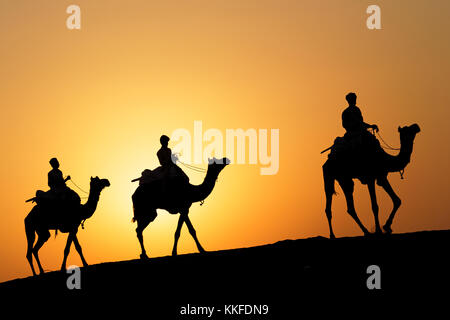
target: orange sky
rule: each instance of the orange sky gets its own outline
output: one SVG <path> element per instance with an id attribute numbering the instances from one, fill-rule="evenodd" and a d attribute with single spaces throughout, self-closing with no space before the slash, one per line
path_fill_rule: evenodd
<path id="1" fill-rule="evenodd" d="M 204 129 L 280 129 L 280 169 L 276 176 L 260 176 L 259 166 L 233 165 L 224 170 L 213 193 L 203 206 L 193 205 L 189 215 L 206 250 L 214 250 L 262 244 L 289 238 L 328 236 L 321 169 L 326 156 L 318 154 L 343 132 L 340 120 L 347 92 L 356 91 L 366 122 L 377 123 L 385 140 L 395 146 L 399 144 L 397 126 L 418 123 L 423 130 L 417 137 L 412 161 L 405 173 L 406 181 L 392 173 L 390 180 L 404 202 L 392 227 L 397 232 L 450 228 L 448 192 L 450 149 L 449 105 L 450 47 L 450 1 L 356 1 L 248 0 L 92 1 L 17 0 L 0 2 L 0 96 L 2 100 L 0 179 L 0 211 L 3 220 L 0 226 L 0 281 L 32 274 L 25 258 L 26 244 L 23 221 L 32 206 L 23 202 L 38 189 L 46 189 L 49 158 L 57 156 L 65 175 L 70 174 L 76 183 L 87 190 L 90 175 L 108 178 L 112 185 L 102 193 L 98 210 L 78 234 L 88 263 L 138 258 L 140 252 L 132 217 L 131 194 L 137 186 L 129 182 L 144 169 L 157 167 L 158 137 L 181 127 L 193 131 L 194 120 L 202 120 Z M 177 218 L 161 210 L 159 217 L 143 233 L 150 256 L 170 255 Z M 66 235 L 60 233 L 56 239 L 52 237 L 39 253 L 45 270 L 57 270 L 61 264 Z M 341 194 L 333 204 L 336 236 L 360 235 L 361 231 L 345 211 L 344 199 Z M 369 231 L 374 226 L 366 189 L 356 183 L 356 209 Z M 82 30 L 67 30 L 65 8 L 73 2 L 81 6 Z M 382 11 L 382 30 L 367 30 L 365 23 L 368 4 L 378 4 Z M 195 244 L 184 228 L 178 252 L 196 252 Z M 381 222 L 385 221 L 392 205 L 383 192 L 379 192 Z M 68 264 L 81 264 L 73 247 Z M 200 183 L 203 177 L 188 171 L 192 183 Z"/>

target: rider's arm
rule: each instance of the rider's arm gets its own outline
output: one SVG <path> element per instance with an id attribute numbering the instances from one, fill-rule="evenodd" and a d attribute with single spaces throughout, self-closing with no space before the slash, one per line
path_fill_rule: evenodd
<path id="1" fill-rule="evenodd" d="M 379 130 L 379 129 L 377 125 L 376 124 L 370 125 L 364 122 L 363 121 L 363 125 L 366 130 L 368 129 L 372 129 L 376 131 L 377 133 Z"/>
<path id="2" fill-rule="evenodd" d="M 362 123 L 365 130 L 369 129 L 373 129 L 378 132 L 378 126 L 375 124 L 371 125 L 367 123 L 366 124 L 363 120 L 363 117 L 361 112 L 359 108 L 358 109 L 359 112 L 358 112 Z"/>

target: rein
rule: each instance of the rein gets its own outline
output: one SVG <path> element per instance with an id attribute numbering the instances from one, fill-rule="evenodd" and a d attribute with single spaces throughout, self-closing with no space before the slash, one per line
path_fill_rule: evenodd
<path id="1" fill-rule="evenodd" d="M 398 151 L 402 149 L 400 148 L 395 148 L 389 145 L 382 137 L 379 132 L 375 132 L 375 130 L 372 130 L 372 134 L 373 134 L 377 135 L 382 142 L 383 142 L 384 146 L 385 147 L 381 146 L 383 149 L 393 150 Z M 402 180 L 404 179 L 404 175 L 405 169 L 403 169 L 398 171 Z"/>
<path id="2" fill-rule="evenodd" d="M 206 169 L 199 167 L 188 164 L 185 163 L 180 161 L 179 159 L 178 162 L 187 168 L 192 170 L 198 173 L 206 173 L 207 171 Z"/>
<path id="3" fill-rule="evenodd" d="M 81 191 L 86 194 L 90 194 L 84 190 L 77 185 L 73 180 L 73 179 L 68 180 L 71 182 L 72 182 L 73 185 Z"/>
<path id="4" fill-rule="evenodd" d="M 389 145 L 382 137 L 379 132 L 375 132 L 376 135 L 378 136 L 385 146 L 383 147 L 382 145 L 382 148 L 390 150 L 394 150 L 398 151 L 401 149 L 399 148 L 395 148 Z"/>

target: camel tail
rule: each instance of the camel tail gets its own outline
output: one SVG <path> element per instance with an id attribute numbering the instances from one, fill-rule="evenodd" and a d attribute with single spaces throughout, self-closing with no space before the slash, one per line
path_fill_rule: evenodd
<path id="1" fill-rule="evenodd" d="M 323 173 L 325 192 L 327 194 L 335 195 L 337 194 L 335 188 L 335 179 L 331 173 L 331 170 L 330 165 L 327 160 L 327 162 L 323 165 Z"/>

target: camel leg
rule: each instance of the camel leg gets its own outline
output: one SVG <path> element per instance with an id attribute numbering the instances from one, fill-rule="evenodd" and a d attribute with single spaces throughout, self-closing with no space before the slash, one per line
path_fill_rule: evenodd
<path id="1" fill-rule="evenodd" d="M 401 200 L 394 191 L 386 177 L 385 177 L 381 179 L 378 179 L 378 185 L 379 185 L 385 190 L 392 200 L 393 204 L 393 208 L 383 228 L 384 229 L 386 233 L 392 233 L 391 225 L 392 225 L 394 217 L 401 204 Z"/>
<path id="2" fill-rule="evenodd" d="M 141 249 L 141 253 L 140 258 L 143 259 L 148 259 L 144 245 L 143 234 L 144 229 L 145 229 L 152 220 L 146 216 L 144 216 L 137 219 L 137 226 L 136 231 L 137 237 L 139 241 Z"/>
<path id="3" fill-rule="evenodd" d="M 330 239 L 335 239 L 335 236 L 332 227 L 332 198 L 335 193 L 335 180 L 330 174 L 330 167 L 327 161 L 323 167 L 323 174 L 325 190 L 326 198 L 326 205 L 325 212 L 327 217 L 330 233 Z"/>
<path id="4" fill-rule="evenodd" d="M 368 188 L 370 196 L 373 214 L 374 214 L 375 224 L 376 230 L 376 234 L 382 234 L 382 232 L 379 221 L 379 208 L 377 202 L 376 192 L 375 187 L 375 180 L 373 180 L 368 183 Z"/>
<path id="5" fill-rule="evenodd" d="M 204 253 L 205 251 L 203 247 L 201 245 L 196 235 L 196 231 L 193 226 L 188 216 L 189 215 L 186 215 L 185 220 L 185 222 L 187 226 L 189 231 L 195 242 L 200 253 Z"/>
<path id="6" fill-rule="evenodd" d="M 38 253 L 40 249 L 43 245 L 50 237 L 50 232 L 47 230 L 41 230 L 43 231 L 38 231 L 38 239 L 33 249 L 33 253 L 37 262 L 40 273 L 41 274 L 45 273 L 40 262 L 39 258 Z"/>
<path id="7" fill-rule="evenodd" d="M 178 221 L 177 228 L 175 232 L 174 239 L 174 244 L 172 254 L 174 256 L 178 255 L 177 254 L 177 246 L 183 224 L 185 221 L 185 217 L 188 215 L 185 213 L 180 213 L 179 219 Z"/>
<path id="8" fill-rule="evenodd" d="M 354 183 L 351 179 L 347 181 L 339 181 L 340 184 L 344 192 L 347 204 L 347 211 L 349 214 L 355 221 L 361 229 L 363 231 L 364 235 L 369 235 L 370 233 L 369 232 L 364 226 L 359 219 L 356 212 L 354 205 L 353 193 L 354 189 Z"/>
<path id="9" fill-rule="evenodd" d="M 332 226 L 332 209 L 331 211 L 332 205 L 332 198 L 333 194 L 328 194 L 327 192 L 326 197 L 326 207 L 325 212 L 327 217 L 330 233 L 330 239 L 335 239 L 335 237 Z"/>
<path id="10" fill-rule="evenodd" d="M 87 267 L 88 265 L 88 264 L 85 259 L 83 255 L 81 246 L 80 245 L 77 237 L 76 234 L 75 234 L 73 238 L 73 242 L 77 251 L 79 254 L 82 261 L 84 267 Z"/>
<path id="11" fill-rule="evenodd" d="M 34 277 L 36 274 L 33 264 L 33 258 L 32 260 L 33 254 L 33 247 L 35 239 L 35 231 L 33 227 L 32 226 L 30 218 L 27 217 L 25 220 L 25 228 L 27 240 L 27 250 L 26 257 L 29 263 Z"/>
<path id="12" fill-rule="evenodd" d="M 67 238 L 66 246 L 65 247 L 64 252 L 64 256 L 61 268 L 61 271 L 66 271 L 66 266 L 67 258 L 69 254 L 71 245 L 73 240 L 73 234 L 74 233 L 70 232 Z"/>

